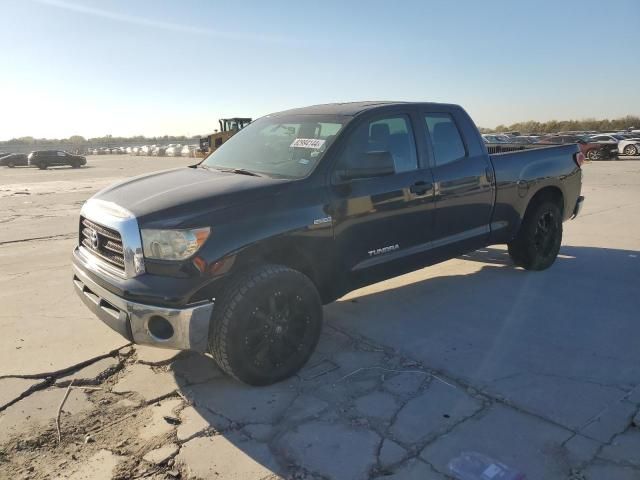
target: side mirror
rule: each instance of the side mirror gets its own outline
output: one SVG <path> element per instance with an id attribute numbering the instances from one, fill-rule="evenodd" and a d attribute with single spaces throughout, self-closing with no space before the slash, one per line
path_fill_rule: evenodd
<path id="1" fill-rule="evenodd" d="M 378 177 L 392 175 L 395 173 L 395 168 L 392 155 L 389 151 L 372 151 L 363 153 L 358 157 L 356 165 L 351 166 L 347 169 L 338 172 L 340 180 L 348 180 Z"/>

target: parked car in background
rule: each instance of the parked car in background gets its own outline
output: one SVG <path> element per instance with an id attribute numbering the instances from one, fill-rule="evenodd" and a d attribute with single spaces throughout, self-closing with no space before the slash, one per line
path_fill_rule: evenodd
<path id="1" fill-rule="evenodd" d="M 26 154 L 18 153 L 13 153 L 11 154 L 5 154 L 0 157 L 0 165 L 5 166 L 11 168 L 18 166 L 28 166 L 28 159 Z"/>
<path id="2" fill-rule="evenodd" d="M 618 154 L 622 154 L 632 156 L 640 154 L 640 140 L 630 140 L 619 134 L 600 134 L 591 137 L 591 141 L 601 144 L 608 144 L 610 145 L 615 143 L 617 146 Z"/>
<path id="3" fill-rule="evenodd" d="M 131 150 L 131 155 L 138 155 L 138 153 L 141 147 L 137 146 L 133 146 Z"/>
<path id="4" fill-rule="evenodd" d="M 152 156 L 158 156 L 160 157 L 165 156 L 166 152 L 166 146 L 156 146 L 156 148 L 154 148 L 152 152 Z"/>
<path id="5" fill-rule="evenodd" d="M 528 136 L 515 136 L 510 138 L 510 142 L 512 143 L 519 144 L 532 144 L 536 143 L 536 139 L 532 137 Z"/>
<path id="6" fill-rule="evenodd" d="M 166 152 L 166 156 L 171 157 L 179 156 L 181 155 L 182 145 L 178 144 L 175 145 L 171 146 L 170 146 L 166 149 L 165 154 Z"/>
<path id="7" fill-rule="evenodd" d="M 141 147 L 139 155 L 151 156 L 153 151 L 156 147 L 156 145 L 146 145 Z"/>
<path id="8" fill-rule="evenodd" d="M 578 135 L 550 135 L 539 140 L 538 143 L 543 144 L 564 144 L 577 143 L 582 153 L 590 160 L 606 160 L 615 158 L 618 152 L 617 148 L 617 144 L 601 144 L 590 140 L 590 137 Z"/>
<path id="9" fill-rule="evenodd" d="M 190 157 L 195 156 L 195 152 L 198 147 L 198 145 L 184 145 L 181 150 L 181 156 L 186 157 Z"/>
<path id="10" fill-rule="evenodd" d="M 28 156 L 29 165 L 32 165 L 44 170 L 52 166 L 70 165 L 73 168 L 79 168 L 86 164 L 86 159 L 84 156 L 74 155 L 65 151 L 53 150 L 43 150 L 41 151 L 37 151 L 31 152 Z"/>
<path id="11" fill-rule="evenodd" d="M 628 140 L 636 140 L 640 141 L 640 133 L 635 133 L 632 132 L 628 133 L 620 134 L 623 136 Z"/>
<path id="12" fill-rule="evenodd" d="M 494 143 L 509 143 L 509 139 L 505 136 L 501 135 L 487 134 L 481 134 L 482 138 L 485 143 L 493 144 Z"/>

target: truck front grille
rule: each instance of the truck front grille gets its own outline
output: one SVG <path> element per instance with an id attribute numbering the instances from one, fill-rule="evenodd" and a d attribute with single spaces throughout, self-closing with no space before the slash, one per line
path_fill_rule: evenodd
<path id="1" fill-rule="evenodd" d="M 124 250 L 121 236 L 119 232 L 113 229 L 100 225 L 81 216 L 80 219 L 80 230 L 79 243 L 91 253 L 106 262 L 124 272 L 125 267 L 124 256 Z"/>

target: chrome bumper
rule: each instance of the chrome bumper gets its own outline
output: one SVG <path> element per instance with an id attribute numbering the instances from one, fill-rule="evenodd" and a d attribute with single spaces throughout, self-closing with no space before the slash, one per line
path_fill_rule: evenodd
<path id="1" fill-rule="evenodd" d="M 85 305 L 103 322 L 132 342 L 139 344 L 146 344 L 164 348 L 184 350 L 192 350 L 202 352 L 207 351 L 210 318 L 213 308 L 213 302 L 205 302 L 182 309 L 177 309 L 141 304 L 128 301 L 108 291 L 90 279 L 77 265 L 73 265 L 74 273 L 73 280 L 76 292 Z M 166 320 L 172 326 L 172 334 L 167 338 L 161 338 L 153 334 L 149 328 L 150 321 L 158 322 L 158 318 Z"/>

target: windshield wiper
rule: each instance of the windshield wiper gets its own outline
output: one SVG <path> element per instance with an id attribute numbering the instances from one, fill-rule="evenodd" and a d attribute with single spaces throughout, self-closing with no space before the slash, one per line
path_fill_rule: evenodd
<path id="1" fill-rule="evenodd" d="M 220 169 L 220 171 L 224 172 L 240 174 L 244 175 L 261 177 L 264 176 L 260 174 L 243 168 L 233 168 L 229 169 Z"/>

